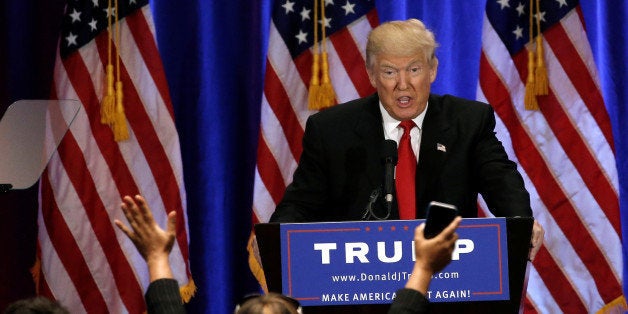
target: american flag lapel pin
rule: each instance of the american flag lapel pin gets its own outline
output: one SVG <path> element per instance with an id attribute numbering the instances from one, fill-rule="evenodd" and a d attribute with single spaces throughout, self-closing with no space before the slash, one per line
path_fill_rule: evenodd
<path id="1" fill-rule="evenodd" d="M 446 146 L 440 143 L 437 143 L 436 145 L 436 149 L 439 151 L 446 152 Z"/>

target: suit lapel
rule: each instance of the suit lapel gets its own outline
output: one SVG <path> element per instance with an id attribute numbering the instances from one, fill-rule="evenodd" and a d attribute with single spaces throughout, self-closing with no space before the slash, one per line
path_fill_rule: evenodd
<path id="1" fill-rule="evenodd" d="M 453 131 L 448 121 L 446 120 L 442 110 L 442 101 L 441 97 L 434 95 L 430 95 L 428 108 L 426 114 L 423 124 L 421 139 L 421 145 L 419 155 L 419 160 L 417 170 L 417 198 L 419 201 L 430 196 L 426 195 L 427 188 L 437 186 L 437 180 L 447 157 L 447 150 L 450 146 L 449 145 L 452 141 Z M 425 208 L 418 208 L 420 214 Z"/>
<path id="2" fill-rule="evenodd" d="M 375 187 L 381 185 L 383 177 L 383 166 L 380 160 L 381 149 L 384 136 L 381 113 L 379 109 L 379 98 L 375 94 L 366 98 L 362 110 L 360 110 L 355 129 L 356 133 L 367 152 L 367 175 L 372 186 Z"/>

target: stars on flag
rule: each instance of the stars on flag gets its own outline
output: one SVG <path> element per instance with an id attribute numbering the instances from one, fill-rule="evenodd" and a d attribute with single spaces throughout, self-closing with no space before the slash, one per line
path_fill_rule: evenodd
<path id="1" fill-rule="evenodd" d="M 351 4 L 348 0 L 345 5 L 341 7 L 345 10 L 345 15 L 347 15 L 351 13 L 355 14 L 354 8 L 355 4 Z"/>
<path id="2" fill-rule="evenodd" d="M 516 10 L 518 14 L 518 16 L 520 16 L 525 15 L 525 5 L 523 3 L 519 3 L 517 7 L 516 6 Z"/>
<path id="3" fill-rule="evenodd" d="M 78 37 L 70 32 L 68 36 L 65 37 L 65 38 L 67 42 L 67 46 L 69 47 L 73 45 L 76 46 L 77 44 L 76 40 L 77 38 Z"/>
<path id="4" fill-rule="evenodd" d="M 529 41 L 529 32 L 530 2 L 535 0 L 493 0 L 488 2 L 488 6 L 492 8 L 492 14 L 498 15 L 510 22 L 499 25 L 497 31 L 505 42 L 512 46 L 511 53 L 521 48 Z M 534 8 L 533 19 L 534 27 L 536 27 L 537 20 L 540 22 L 541 30 L 544 30 L 546 26 L 551 25 L 556 21 L 557 17 L 563 15 L 577 3 L 573 0 L 555 0 L 551 1 L 541 1 L 539 13 Z"/>
<path id="5" fill-rule="evenodd" d="M 115 8 L 105 8 L 102 10 L 106 13 L 106 17 L 113 16 L 111 17 L 115 16 Z"/>
<path id="6" fill-rule="evenodd" d="M 76 9 L 73 9 L 73 12 L 70 14 L 69 15 L 71 18 L 73 23 L 78 21 L 79 22 L 81 21 L 80 18 L 81 13 L 76 11 Z"/>
<path id="7" fill-rule="evenodd" d="M 517 28 L 512 32 L 515 34 L 517 40 L 518 39 L 523 37 L 523 29 L 519 26 L 517 24 Z"/>
<path id="8" fill-rule="evenodd" d="M 281 18 L 282 23 L 282 27 L 278 27 L 285 39 L 294 38 L 292 44 L 300 50 L 309 47 L 313 44 L 313 3 L 320 0 L 299 1 L 291 0 L 281 0 L 278 5 L 281 9 L 277 18 Z M 365 8 L 373 7 L 372 1 L 368 0 L 343 0 L 339 1 L 329 0 L 324 0 L 325 10 L 325 17 L 323 20 L 319 11 L 317 23 L 325 28 L 328 33 L 332 33 L 337 30 L 345 26 L 354 18 L 364 13 Z"/>
<path id="9" fill-rule="evenodd" d="M 310 14 L 311 10 L 306 8 L 307 7 L 303 7 L 301 13 L 300 13 L 302 20 L 302 21 L 309 20 L 310 20 Z"/>
<path id="10" fill-rule="evenodd" d="M 119 20 L 123 18 L 130 12 L 148 3 L 148 0 L 131 0 L 119 2 L 117 13 L 115 8 L 108 8 L 108 0 L 86 0 L 82 1 L 69 1 L 67 5 L 66 12 L 62 25 L 62 37 L 64 41 L 60 48 L 62 59 L 75 50 L 80 48 L 85 44 L 89 42 L 102 31 L 106 29 L 108 25 L 108 18 L 118 16 Z"/>
<path id="11" fill-rule="evenodd" d="M 301 30 L 299 30 L 299 34 L 298 34 L 295 36 L 298 40 L 300 45 L 302 43 L 307 43 L 307 33 L 305 33 Z"/>
<path id="12" fill-rule="evenodd" d="M 288 0 L 281 6 L 285 9 L 285 13 L 287 14 L 291 12 L 295 12 L 294 9 L 294 5 L 295 3 Z"/>
<path id="13" fill-rule="evenodd" d="M 323 25 L 327 28 L 330 28 L 331 26 L 331 18 L 329 18 L 325 17 L 327 18 L 318 21 L 319 24 Z"/>
<path id="14" fill-rule="evenodd" d="M 92 31 L 96 31 L 98 29 L 97 26 L 97 22 L 93 17 L 92 19 L 88 24 L 90 27 Z"/>

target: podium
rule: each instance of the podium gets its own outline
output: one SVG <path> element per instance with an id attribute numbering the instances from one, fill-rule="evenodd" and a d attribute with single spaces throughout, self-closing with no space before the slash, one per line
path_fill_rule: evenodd
<path id="1" fill-rule="evenodd" d="M 430 313 L 519 313 L 522 297 L 525 297 L 525 281 L 529 246 L 533 222 L 533 218 L 505 218 L 505 231 L 507 247 L 507 252 L 500 253 L 507 258 L 508 277 L 506 281 L 509 288 L 508 293 L 502 300 L 478 301 L 430 302 Z M 261 259 L 269 291 L 281 293 L 285 292 L 283 285 L 286 278 L 282 278 L 282 254 L 282 250 L 281 225 L 277 223 L 255 224 L 255 231 Z M 304 305 L 304 313 L 386 313 L 391 305 L 385 304 L 317 305 L 313 306 Z M 405 280 L 396 283 L 399 289 L 405 285 Z M 352 222 L 358 225 L 371 223 L 373 222 Z M 308 268 L 308 272 L 315 272 L 315 269 Z M 485 219 L 469 219 L 470 220 L 481 221 Z M 373 285 L 369 281 L 366 285 Z M 411 241 L 410 235 L 407 240 Z M 430 288 L 434 283 L 433 279 Z M 419 221 L 414 224 L 418 225 Z"/>

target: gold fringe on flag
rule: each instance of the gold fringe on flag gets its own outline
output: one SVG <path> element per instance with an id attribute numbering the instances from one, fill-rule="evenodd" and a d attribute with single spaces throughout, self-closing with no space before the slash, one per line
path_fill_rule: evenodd
<path id="1" fill-rule="evenodd" d="M 535 80 L 535 95 L 548 95 L 548 82 L 547 71 L 544 60 L 543 37 L 540 26 L 540 0 L 536 0 L 536 6 L 537 16 L 536 23 L 538 35 L 536 39 L 536 57 Z"/>
<path id="2" fill-rule="evenodd" d="M 113 131 L 115 141 L 120 141 L 127 140 L 129 136 L 123 104 L 123 86 L 120 77 L 120 49 L 121 45 L 118 7 L 118 0 L 115 0 L 116 32 L 116 45 L 117 49 L 116 60 L 116 73 L 115 96 L 115 111 L 114 116 L 110 125 Z"/>
<path id="3" fill-rule="evenodd" d="M 538 104 L 535 93 L 535 54 L 533 50 L 534 29 L 533 18 L 534 9 L 533 8 L 533 0 L 530 1 L 529 24 L 529 35 L 530 41 L 528 47 L 528 70 L 527 79 L 525 87 L 524 105 L 526 110 L 539 110 Z"/>
<path id="4" fill-rule="evenodd" d="M 180 293 L 183 303 L 188 303 L 195 294 L 197 289 L 197 288 L 194 281 L 191 277 L 189 278 L 188 279 L 188 283 L 180 288 Z"/>
<path id="5" fill-rule="evenodd" d="M 264 292 L 268 294 L 268 289 L 264 271 L 263 269 L 260 255 L 259 250 L 254 232 L 251 232 L 247 246 L 247 250 L 249 254 L 248 263 L 249 263 L 249 267 L 252 273 L 257 280 Z"/>
<path id="6" fill-rule="evenodd" d="M 108 56 L 106 68 L 106 76 L 105 83 L 106 81 L 105 94 L 102 99 L 100 111 L 101 117 L 101 124 L 109 124 L 113 121 L 115 100 L 114 93 L 114 75 L 113 73 L 114 69 L 112 63 L 112 37 L 111 33 L 112 31 L 112 27 L 111 14 L 108 14 L 108 26 L 107 30 L 108 34 Z M 108 0 L 108 11 L 111 12 L 111 0 Z"/>
<path id="7" fill-rule="evenodd" d="M 316 0 L 314 2 L 314 41 L 313 54 L 312 77 L 310 81 L 308 101 L 308 108 L 311 110 L 319 110 L 335 105 L 336 95 L 332 85 L 329 73 L 329 68 L 328 57 L 326 49 L 326 31 L 324 22 L 325 20 L 325 0 L 320 0 L 321 21 L 323 21 L 321 28 L 321 43 L 318 45 L 318 9 L 319 5 Z M 322 77 L 319 79 L 320 71 L 322 71 Z"/>
<path id="8" fill-rule="evenodd" d="M 624 296 L 620 296 L 606 305 L 596 312 L 596 314 L 608 314 L 625 313 L 628 309 L 628 308 L 625 297 Z"/>

